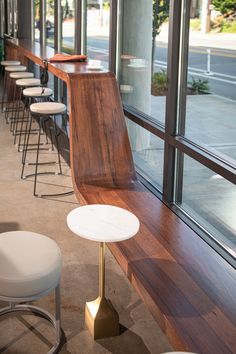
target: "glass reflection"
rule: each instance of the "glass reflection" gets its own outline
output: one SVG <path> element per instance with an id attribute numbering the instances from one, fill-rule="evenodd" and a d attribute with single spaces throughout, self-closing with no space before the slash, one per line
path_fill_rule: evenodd
<path id="1" fill-rule="evenodd" d="M 109 42 L 110 20 L 110 0 L 101 0 L 97 1 L 89 0 L 87 2 L 87 52 L 89 58 L 95 60 L 99 60 L 103 68 L 108 69 L 109 61 Z"/>
<path id="2" fill-rule="evenodd" d="M 72 53 L 74 52 L 75 40 L 75 1 L 73 0 L 61 0 L 62 25 L 62 37 L 61 44 L 62 50 L 63 52 Z"/>

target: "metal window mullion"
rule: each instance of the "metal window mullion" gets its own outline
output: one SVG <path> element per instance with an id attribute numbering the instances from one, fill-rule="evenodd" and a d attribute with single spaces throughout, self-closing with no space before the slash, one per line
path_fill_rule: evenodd
<path id="1" fill-rule="evenodd" d="M 166 110 L 165 125 L 166 129 L 165 134 L 164 157 L 163 191 L 163 201 L 168 204 L 172 204 L 174 197 L 174 187 L 175 165 L 175 149 L 169 142 L 169 137 L 176 134 L 177 122 L 178 84 L 179 58 L 180 31 L 181 27 L 181 0 L 170 0 L 169 21 L 168 51 L 167 75 L 168 89 L 166 100 Z"/>
<path id="2" fill-rule="evenodd" d="M 40 44 L 43 46 L 47 45 L 46 44 L 46 0 L 41 0 L 40 3 Z"/>
<path id="3" fill-rule="evenodd" d="M 220 160 L 201 148 L 188 141 L 183 137 L 170 137 L 169 144 L 173 146 L 174 149 L 177 149 L 195 160 L 209 169 L 220 175 L 230 182 L 236 185 L 236 176 L 235 167 L 225 163 L 226 162 Z"/>
<path id="4" fill-rule="evenodd" d="M 55 10 L 54 15 L 54 45 L 56 52 L 60 52 L 61 50 L 61 0 L 55 0 L 54 5 Z M 54 77 L 54 98 L 55 100 L 59 100 L 60 94 L 60 89 L 59 78 L 55 76 Z"/>
<path id="5" fill-rule="evenodd" d="M 34 0 L 31 0 L 31 29 L 30 40 L 33 41 L 35 40 L 35 5 Z M 19 13 L 18 11 L 18 15 L 19 17 Z M 19 25 L 19 20 L 18 23 Z M 18 3 L 19 5 L 19 2 Z"/>
<path id="6" fill-rule="evenodd" d="M 190 0 L 182 0 L 181 19 L 182 17 L 181 26 L 180 51 L 179 76 L 179 84 L 178 111 L 178 115 L 177 119 L 178 121 L 177 134 L 184 136 L 185 134 L 186 109 L 187 91 L 188 65 L 189 39 L 190 12 Z M 177 149 L 176 154 L 175 177 L 174 200 L 175 202 L 181 204 L 182 202 L 183 181 L 184 165 L 184 153 Z"/>
<path id="7" fill-rule="evenodd" d="M 87 0 L 80 0 L 81 4 L 81 54 L 87 55 Z"/>
<path id="8" fill-rule="evenodd" d="M 111 0 L 110 7 L 110 19 L 109 38 L 109 70 L 115 73 L 116 71 L 116 59 L 117 39 L 117 19 L 118 1 L 116 0 Z"/>
<path id="9" fill-rule="evenodd" d="M 4 3 L 4 10 L 3 8 L 4 14 L 4 27 L 3 31 L 4 33 L 8 33 L 8 24 L 7 9 L 7 0 L 5 0 Z"/>
<path id="10" fill-rule="evenodd" d="M 15 2 L 16 1 L 12 0 L 12 34 L 14 38 L 15 36 Z"/>
<path id="11" fill-rule="evenodd" d="M 123 0 L 118 0 L 117 7 L 117 28 L 116 47 L 116 67 L 115 71 L 116 73 L 117 79 L 119 82 L 121 75 L 121 60 L 122 46 L 123 28 L 122 24 L 123 18 L 122 13 L 123 15 Z"/>
<path id="12" fill-rule="evenodd" d="M 59 52 L 61 51 L 61 0 L 55 0 L 54 7 L 55 5 L 54 20 L 54 46 L 56 51 Z"/>
<path id="13" fill-rule="evenodd" d="M 82 1 L 80 0 L 75 0 L 75 26 L 74 30 L 75 30 L 74 36 L 75 40 L 74 47 L 74 52 L 77 54 L 81 54 L 81 42 L 82 30 L 81 26 L 82 20 Z"/>

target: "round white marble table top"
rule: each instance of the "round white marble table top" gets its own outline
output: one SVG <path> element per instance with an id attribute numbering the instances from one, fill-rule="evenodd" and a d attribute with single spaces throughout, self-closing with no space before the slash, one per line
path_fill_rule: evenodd
<path id="1" fill-rule="evenodd" d="M 81 237 L 89 240 L 101 242 L 116 242 L 126 240 L 134 236 L 138 232 L 140 225 L 138 218 L 130 212 L 124 209 L 110 205 L 98 204 L 87 205 L 76 208 L 69 213 L 67 217 L 67 222 L 68 226 L 72 232 Z"/>

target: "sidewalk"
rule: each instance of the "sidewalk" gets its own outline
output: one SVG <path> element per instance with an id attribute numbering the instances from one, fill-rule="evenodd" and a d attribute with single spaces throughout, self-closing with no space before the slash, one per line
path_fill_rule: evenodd
<path id="1" fill-rule="evenodd" d="M 204 34 L 200 31 L 191 31 L 190 29 L 190 37 L 189 42 L 190 46 L 201 46 L 209 48 L 215 48 L 229 50 L 235 50 L 236 52 L 236 34 L 234 33 L 216 33 Z M 167 43 L 168 41 L 168 23 L 165 23 L 162 27 L 160 34 L 157 36 L 156 40 L 159 42 Z"/>

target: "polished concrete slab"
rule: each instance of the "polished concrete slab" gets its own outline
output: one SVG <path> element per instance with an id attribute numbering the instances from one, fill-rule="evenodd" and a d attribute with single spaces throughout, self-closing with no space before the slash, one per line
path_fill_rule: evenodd
<path id="1" fill-rule="evenodd" d="M 171 347 L 166 338 L 124 275 L 111 254 L 107 250 L 106 261 L 106 292 L 120 316 L 120 323 L 122 332 L 121 336 L 94 341 L 85 327 L 84 322 L 84 302 L 93 300 L 98 295 L 98 244 L 82 239 L 74 235 L 68 228 L 66 224 L 67 214 L 74 208 L 84 203 L 82 199 L 78 202 L 74 195 L 66 197 L 42 199 L 33 197 L 32 192 L 33 183 L 32 179 L 20 180 L 21 155 L 13 144 L 13 138 L 9 131 L 9 127 L 1 115 L 0 120 L 0 232 L 15 230 L 28 230 L 44 234 L 56 240 L 62 251 L 64 262 L 62 280 L 62 304 L 62 325 L 64 333 L 64 343 L 60 353 L 67 354 L 109 353 L 124 354 L 146 354 L 151 353 L 156 354 L 170 351 Z M 22 314 L 12 318 L 5 316 L 0 319 L 0 353 L 9 354 L 42 354 L 48 351 L 53 339 L 53 333 L 48 325 L 40 318 L 35 318 L 30 315 Z M 70 168 L 63 162 L 63 176 L 44 176 L 40 178 L 39 188 L 44 192 L 62 191 L 64 187 L 71 188 Z M 40 300 L 36 303 L 50 311 L 54 311 L 54 298 L 53 294 Z M 54 158 L 56 152 L 44 150 L 43 154 L 46 159 Z M 32 166 L 27 166 L 27 173 L 31 172 Z M 34 159 L 34 154 L 32 150 L 29 160 Z M 4 302 L 0 302 L 0 307 L 4 306 Z"/>

